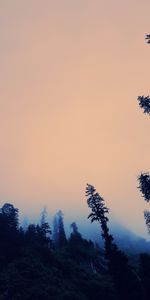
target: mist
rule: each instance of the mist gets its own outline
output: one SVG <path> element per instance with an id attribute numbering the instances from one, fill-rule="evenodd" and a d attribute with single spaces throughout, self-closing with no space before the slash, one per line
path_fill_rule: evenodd
<path id="1" fill-rule="evenodd" d="M 147 65 L 149 58 L 149 48 L 143 43 L 143 38 L 148 29 L 148 24 L 150 4 L 145 0 L 144 2 L 126 1 L 121 4 L 116 0 L 108 4 L 101 1 L 78 1 L 74 3 L 67 0 L 61 1 L 22 1 L 14 1 L 0 2 L 0 37 L 1 41 L 0 58 L 1 71 L 0 82 L 1 97 L 0 124 L 0 197 L 1 205 L 6 202 L 12 203 L 19 208 L 22 216 L 28 216 L 37 219 L 45 204 L 52 216 L 60 207 L 65 215 L 66 219 L 76 219 L 82 222 L 86 222 L 88 211 L 85 196 L 85 187 L 87 182 L 93 184 L 105 200 L 110 209 L 111 215 L 126 227 L 143 236 L 147 236 L 143 215 L 143 210 L 148 207 L 144 202 L 138 189 L 137 177 L 141 170 L 147 171 L 149 167 L 149 157 L 150 141 L 147 137 L 148 119 L 141 112 L 136 101 L 137 96 L 146 92 L 149 85 L 149 69 Z"/>

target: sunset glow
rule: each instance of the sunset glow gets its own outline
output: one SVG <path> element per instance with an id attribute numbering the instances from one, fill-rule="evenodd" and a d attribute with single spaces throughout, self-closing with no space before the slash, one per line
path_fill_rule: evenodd
<path id="1" fill-rule="evenodd" d="M 38 215 L 45 204 L 51 214 L 59 209 L 63 210 L 66 216 L 73 215 L 75 219 L 81 215 L 86 219 L 88 212 L 85 196 L 85 187 L 87 182 L 93 184 L 106 201 L 111 213 L 134 231 L 146 236 L 146 230 L 143 217 L 143 211 L 146 206 L 137 187 L 137 177 L 139 173 L 150 169 L 150 153 L 149 118 L 143 114 L 139 107 L 136 99 L 138 95 L 149 94 L 150 83 L 149 76 L 150 46 L 145 43 L 144 37 L 150 28 L 149 14 L 150 8 L 150 2 L 146 0 L 140 1 L 127 1 L 78 0 L 74 1 L 66 0 L 41 0 L 11 1 L 0 1 L 0 66 L 1 70 L 0 77 L 0 194 L 1 205 L 7 201 L 17 206 L 24 215 L 29 214 Z"/>

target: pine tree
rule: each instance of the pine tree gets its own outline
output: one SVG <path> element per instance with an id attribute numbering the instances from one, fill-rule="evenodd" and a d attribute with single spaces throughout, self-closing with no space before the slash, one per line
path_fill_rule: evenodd
<path id="1" fill-rule="evenodd" d="M 150 114 L 150 97 L 148 96 L 147 96 L 141 95 L 143 96 L 138 96 L 137 100 L 139 101 L 139 105 L 144 111 L 144 113 L 149 114 Z"/>
<path id="2" fill-rule="evenodd" d="M 140 281 L 134 270 L 133 271 L 128 262 L 128 259 L 124 252 L 120 251 L 117 246 L 114 242 L 113 236 L 109 232 L 108 223 L 109 219 L 106 215 L 109 211 L 107 207 L 105 206 L 104 199 L 97 193 L 95 188 L 91 185 L 87 184 L 86 190 L 87 204 L 91 208 L 92 212 L 88 216 L 91 220 L 91 222 L 98 221 L 101 227 L 102 238 L 104 239 L 105 251 L 105 256 L 107 260 L 108 264 L 108 268 L 112 277 L 115 286 L 119 296 L 119 299 L 126 300 L 140 300 L 144 299 L 141 286 Z"/>
<path id="3" fill-rule="evenodd" d="M 98 221 L 100 224 L 101 225 L 102 237 L 104 239 L 105 247 L 105 253 L 106 257 L 110 255 L 111 251 L 116 248 L 116 246 L 113 242 L 113 238 L 111 234 L 109 233 L 109 229 L 107 225 L 108 221 L 108 217 L 106 217 L 106 215 L 109 211 L 107 207 L 106 207 L 104 203 L 104 199 L 97 193 L 95 188 L 94 187 L 94 186 L 87 184 L 86 191 L 87 203 L 89 207 L 90 207 L 92 211 L 89 215 L 88 218 L 92 219 L 91 220 L 91 222 Z"/>
<path id="4" fill-rule="evenodd" d="M 1 243 L 0 252 L 0 261 L 2 260 L 3 262 L 7 261 L 11 261 L 18 254 L 20 242 L 19 231 L 19 230 L 18 209 L 13 207 L 13 205 L 9 203 L 5 203 L 0 210 L 0 239 Z"/>
<path id="5" fill-rule="evenodd" d="M 58 216 L 58 243 L 59 247 L 62 247 L 66 245 L 67 241 L 67 240 L 65 232 L 63 218 L 63 213 L 60 209 L 57 214 Z"/>
<path id="6" fill-rule="evenodd" d="M 16 231 L 18 228 L 19 223 L 18 218 L 18 209 L 13 207 L 13 205 L 9 203 L 5 203 L 2 207 L 0 211 L 1 215 L 1 216 L 5 222 L 6 222 L 9 229 Z"/>
<path id="7" fill-rule="evenodd" d="M 150 42 L 150 34 L 146 34 L 145 40 L 146 38 L 148 45 Z"/>
<path id="8" fill-rule="evenodd" d="M 47 222 L 47 218 L 48 212 L 47 214 L 47 209 L 48 208 L 44 207 L 42 212 L 41 215 L 40 226 L 39 226 L 41 233 L 42 237 L 45 239 L 50 242 L 50 239 L 51 231 L 49 223 Z"/>
<path id="9" fill-rule="evenodd" d="M 63 218 L 63 214 L 61 210 L 59 210 L 54 217 L 53 224 L 53 240 L 56 247 L 62 247 L 66 245 L 67 244 L 67 240 L 65 232 Z"/>
<path id="10" fill-rule="evenodd" d="M 56 213 L 53 220 L 53 224 L 52 237 L 53 244 L 56 246 L 58 245 L 58 236 L 59 232 L 58 227 L 58 218 L 57 213 Z"/>
<path id="11" fill-rule="evenodd" d="M 139 187 L 137 188 L 139 188 L 141 192 L 143 197 L 144 197 L 145 201 L 149 202 L 150 200 L 150 174 L 147 172 L 143 172 L 145 173 L 141 173 L 139 177 L 138 175 Z M 150 96 L 138 96 L 137 99 L 139 103 L 139 105 L 144 111 L 144 113 L 150 115 Z M 148 230 L 149 234 L 150 232 L 150 212 L 146 211 L 144 211 L 144 216 Z M 147 34 L 145 38 L 146 39 L 148 44 L 150 44 L 150 34 Z"/>
<path id="12" fill-rule="evenodd" d="M 75 223 L 77 222 L 73 222 L 70 226 L 72 230 L 69 240 L 69 241 L 71 244 L 76 246 L 81 244 L 82 242 L 83 244 L 83 239 L 81 234 L 79 233 L 77 224 Z"/>
<path id="13" fill-rule="evenodd" d="M 78 232 L 78 228 L 76 222 L 73 222 L 70 226 L 72 230 L 72 234 L 76 235 Z"/>

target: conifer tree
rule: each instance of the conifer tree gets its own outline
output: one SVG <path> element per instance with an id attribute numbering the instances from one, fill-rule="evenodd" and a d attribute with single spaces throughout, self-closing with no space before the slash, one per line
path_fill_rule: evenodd
<path id="1" fill-rule="evenodd" d="M 58 216 L 58 243 L 59 247 L 62 247 L 66 245 L 67 241 L 67 240 L 64 227 L 63 214 L 63 213 L 60 209 L 57 214 Z"/>
<path id="2" fill-rule="evenodd" d="M 150 200 L 150 174 L 147 172 L 143 172 L 145 173 L 141 173 L 138 177 L 139 184 L 139 188 L 146 202 L 149 202 Z M 144 111 L 144 113 L 150 115 L 150 98 L 149 94 L 148 96 L 141 95 L 143 96 L 138 96 L 137 99 L 139 103 L 139 105 Z M 150 233 L 150 212 L 146 210 L 145 212 L 144 210 L 144 219 L 145 217 L 146 224 L 148 228 L 148 232 Z M 150 34 L 147 34 L 145 39 L 146 39 L 148 44 L 150 44 Z"/>
<path id="3" fill-rule="evenodd" d="M 70 226 L 72 230 L 72 232 L 75 236 L 78 232 L 78 228 L 76 222 L 73 222 Z"/>
<path id="4" fill-rule="evenodd" d="M 13 205 L 9 203 L 5 203 L 2 207 L 0 211 L 1 215 L 1 216 L 5 222 L 6 222 L 9 229 L 13 230 L 17 230 L 18 228 L 18 209 L 13 207 Z"/>
<path id="5" fill-rule="evenodd" d="M 150 43 L 150 34 L 146 34 L 146 37 L 145 38 L 148 44 Z"/>
<path id="6" fill-rule="evenodd" d="M 117 246 L 114 242 L 113 236 L 109 232 L 108 222 L 109 220 L 106 215 L 109 211 L 107 207 L 105 206 L 104 199 L 97 193 L 95 188 L 91 185 L 87 184 L 86 190 L 87 204 L 91 208 L 92 212 L 88 216 L 91 220 L 91 222 L 98 221 L 101 227 L 102 237 L 104 239 L 105 251 L 105 256 L 107 260 L 108 264 L 108 268 L 112 277 L 115 286 L 119 296 L 119 299 L 126 300 L 140 300 L 144 299 L 140 282 L 135 272 L 133 271 L 128 262 L 128 259 L 124 252 L 120 251 Z"/>
<path id="7" fill-rule="evenodd" d="M 150 97 L 148 96 L 141 95 L 143 96 L 138 96 L 137 100 L 139 101 L 139 106 L 143 109 L 145 114 L 150 114 Z"/>
<path id="8" fill-rule="evenodd" d="M 89 215 L 88 218 L 92 219 L 91 220 L 91 222 L 98 221 L 100 224 L 101 225 L 102 237 L 104 239 L 105 247 L 105 253 L 106 257 L 110 255 L 111 251 L 116 248 L 116 246 L 113 242 L 113 238 L 111 234 L 109 233 L 109 229 L 107 225 L 108 221 L 108 217 L 106 215 L 109 211 L 107 207 L 106 207 L 104 203 L 104 199 L 97 193 L 95 187 L 91 185 L 87 184 L 86 191 L 87 203 L 89 207 L 90 207 L 92 211 Z"/>
<path id="9" fill-rule="evenodd" d="M 48 208 L 44 207 L 42 212 L 41 214 L 40 227 L 41 233 L 43 237 L 44 238 L 48 238 L 46 239 L 50 240 L 50 237 L 51 231 L 49 223 L 47 221 L 47 213 L 48 215 L 47 210 L 47 209 Z"/>
<path id="10" fill-rule="evenodd" d="M 53 223 L 52 238 L 53 243 L 56 247 L 58 244 L 58 236 L 59 232 L 58 227 L 58 218 L 57 213 L 56 213 L 53 219 Z"/>
<path id="11" fill-rule="evenodd" d="M 62 247 L 66 245 L 67 244 L 67 240 L 64 227 L 63 216 L 63 212 L 60 210 L 59 210 L 54 217 L 53 226 L 53 239 L 55 246 L 60 247 Z"/>
<path id="12" fill-rule="evenodd" d="M 13 205 L 9 203 L 5 203 L 0 210 L 0 239 L 1 243 L 0 252 L 0 257 L 3 257 L 2 261 L 8 261 L 12 259 L 16 256 L 19 249 L 20 240 L 19 235 L 19 226 L 18 213 L 18 209 L 13 206 Z"/>
<path id="13" fill-rule="evenodd" d="M 77 245 L 76 246 L 82 243 L 83 243 L 83 239 L 81 235 L 78 230 L 78 226 L 77 226 L 76 222 L 73 222 L 70 226 L 72 230 L 69 241 L 73 244 Z"/>

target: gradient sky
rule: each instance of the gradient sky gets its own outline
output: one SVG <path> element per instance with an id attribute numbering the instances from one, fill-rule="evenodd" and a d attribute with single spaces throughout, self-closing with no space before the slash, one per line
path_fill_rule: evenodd
<path id="1" fill-rule="evenodd" d="M 139 108 L 136 99 L 138 95 L 149 94 L 150 80 L 149 72 L 150 62 L 150 46 L 145 43 L 144 36 L 150 29 L 150 22 L 149 18 L 150 6 L 150 0 L 74 0 L 0 0 L 0 140 L 0 196 L 1 206 L 5 201 L 10 202 L 19 208 L 23 214 L 39 214 L 45 204 L 51 214 L 61 207 L 65 214 L 75 219 L 80 216 L 86 217 L 88 211 L 84 195 L 86 182 L 95 185 L 99 193 L 103 196 L 113 215 L 133 230 L 142 234 L 146 232 L 143 217 L 143 211 L 146 206 L 137 188 L 137 175 L 142 171 L 150 171 L 150 140 L 149 136 L 150 120 Z"/>

